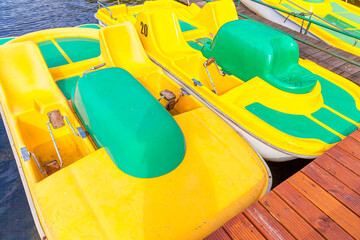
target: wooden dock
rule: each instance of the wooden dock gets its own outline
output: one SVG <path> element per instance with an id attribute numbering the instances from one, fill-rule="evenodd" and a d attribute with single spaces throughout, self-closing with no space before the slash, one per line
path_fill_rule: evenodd
<path id="1" fill-rule="evenodd" d="M 360 239 L 360 131 L 358 130 L 331 149 L 275 188 L 257 202 L 229 221 L 209 236 L 205 240 L 254 239 Z M 321 41 L 314 39 L 262 18 L 249 10 L 241 4 L 236 10 L 240 13 L 292 35 L 302 41 L 297 41 L 301 58 L 310 60 L 325 68 L 346 78 L 360 85 L 360 67 L 350 63 L 302 42 L 305 41 L 327 51 L 333 52 L 358 63 L 360 62 L 360 57 L 333 47 Z M 206 1 L 196 0 L 194 2 L 202 7 Z"/>
<path id="2" fill-rule="evenodd" d="M 224 239 L 360 239 L 360 131 L 358 130 L 352 134 L 284 182 L 275 188 L 258 201 L 206 238 L 206 240 Z"/>

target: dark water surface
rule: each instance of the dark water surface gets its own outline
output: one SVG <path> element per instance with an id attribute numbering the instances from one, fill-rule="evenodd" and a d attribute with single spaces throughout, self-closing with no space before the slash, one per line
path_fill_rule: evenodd
<path id="1" fill-rule="evenodd" d="M 98 8 L 95 0 L 0 0 L 0 37 L 4 37 L 17 36 L 43 29 L 65 27 L 72 27 L 78 25 L 97 22 L 94 16 Z M 140 4 L 144 0 L 129 0 L 120 2 L 130 5 Z M 116 3 L 116 0 L 111 0 L 106 2 L 112 4 Z"/>

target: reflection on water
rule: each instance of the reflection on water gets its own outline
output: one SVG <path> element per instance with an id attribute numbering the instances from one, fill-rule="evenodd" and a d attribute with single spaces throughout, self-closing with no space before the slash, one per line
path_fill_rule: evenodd
<path id="1" fill-rule="evenodd" d="M 0 38 L 4 37 L 17 36 L 43 29 L 63 27 L 69 27 L 89 23 L 97 23 L 94 15 L 98 8 L 95 0 L 0 0 Z M 22 185 L 15 161 L 12 154 L 1 118 L 0 119 L 0 239 L 12 239 L 16 240 L 27 239 L 39 239 L 32 218 Z M 143 2 L 142 0 L 130 0 L 121 2 L 131 5 L 139 4 Z M 116 0 L 107 2 L 111 4 L 116 3 Z"/>
<path id="2" fill-rule="evenodd" d="M 38 239 L 37 231 L 36 230 L 25 195 L 17 168 L 5 131 L 1 118 L 0 119 L 0 220 L 0 239 Z"/>
<path id="3" fill-rule="evenodd" d="M 96 20 L 93 15 L 94 15 L 98 8 L 96 0 L 51 0 L 47 1 L 41 0 L 0 0 L 0 24 L 1 28 L 0 33 L 0 38 L 2 37 L 19 36 L 31 32 L 50 28 L 69 27 L 89 23 L 96 23 Z M 130 0 L 126 1 L 120 1 L 129 5 L 141 4 L 144 0 Z M 117 0 L 113 0 L 104 2 L 102 3 L 111 4 L 116 4 Z"/>

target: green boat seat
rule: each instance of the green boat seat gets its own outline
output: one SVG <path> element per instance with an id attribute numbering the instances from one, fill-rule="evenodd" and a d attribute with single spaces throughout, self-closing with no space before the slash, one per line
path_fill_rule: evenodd
<path id="1" fill-rule="evenodd" d="M 298 46 L 293 39 L 277 31 L 256 22 L 248 20 L 236 20 L 227 23 L 222 26 L 215 37 L 212 43 L 205 43 L 202 49 L 202 53 L 206 58 L 215 57 L 217 64 L 222 68 L 224 72 L 234 75 L 244 81 L 247 81 L 257 76 L 264 80 L 275 87 L 284 91 L 294 93 L 308 93 L 314 88 L 317 82 L 316 76 L 309 71 L 298 64 L 299 56 L 299 51 Z"/>
<path id="2" fill-rule="evenodd" d="M 89 73 L 85 75 L 78 80 L 72 96 L 72 102 L 75 110 L 89 133 L 98 147 L 104 147 L 111 158 L 120 170 L 132 176 L 142 178 L 148 178 L 160 176 L 169 172 L 176 168 L 182 161 L 185 155 L 185 142 L 183 134 L 180 128 L 174 119 L 156 99 L 129 73 L 123 69 L 119 68 L 108 68 Z"/>

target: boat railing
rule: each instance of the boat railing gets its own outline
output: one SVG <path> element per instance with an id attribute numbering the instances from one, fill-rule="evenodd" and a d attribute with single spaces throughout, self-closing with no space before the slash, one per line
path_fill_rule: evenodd
<path id="1" fill-rule="evenodd" d="M 99 9 L 104 8 L 109 12 L 111 19 L 113 19 L 113 16 L 111 10 L 109 9 L 109 5 L 107 6 L 103 3 L 102 3 L 103 1 L 102 0 L 98 0 L 97 2 Z M 117 4 L 120 5 L 120 0 L 117 0 Z"/>
<path id="2" fill-rule="evenodd" d="M 304 9 L 300 7 L 302 9 L 306 11 L 306 13 L 303 12 L 301 13 L 290 12 L 274 6 L 270 5 L 259 0 L 250 0 L 252 1 L 265 6 L 276 10 L 283 13 L 288 14 L 288 16 L 285 21 L 291 16 L 301 19 L 304 21 L 307 21 L 308 23 L 304 34 L 307 34 L 309 30 L 311 24 L 314 24 L 319 26 L 333 31 L 347 36 L 355 39 L 354 47 L 357 43 L 359 39 L 360 41 L 360 37 L 340 27 L 335 25 L 320 17 L 311 12 Z M 311 19 L 312 16 L 314 16 L 325 22 L 326 23 L 322 23 L 315 20 Z M 303 23 L 300 30 L 300 33 L 304 32 L 303 31 Z M 241 1 L 242 0 L 238 0 L 238 7 Z M 310 15 L 310 17 L 308 18 L 304 16 L 306 15 Z M 287 0 L 288 2 L 292 3 L 291 1 Z"/>
<path id="3" fill-rule="evenodd" d="M 352 34 L 352 33 L 334 24 L 319 16 L 312 12 L 311 12 L 295 3 L 290 0 L 285 0 L 288 2 L 292 4 L 301 9 L 309 14 L 311 14 L 309 18 L 309 20 L 311 16 L 314 16 L 324 22 L 347 33 Z M 356 46 L 358 40 L 356 37 L 355 40 L 354 46 Z M 309 22 L 307 30 L 310 27 L 311 23 L 312 22 Z M 280 1 L 281 3 L 281 0 Z"/>

